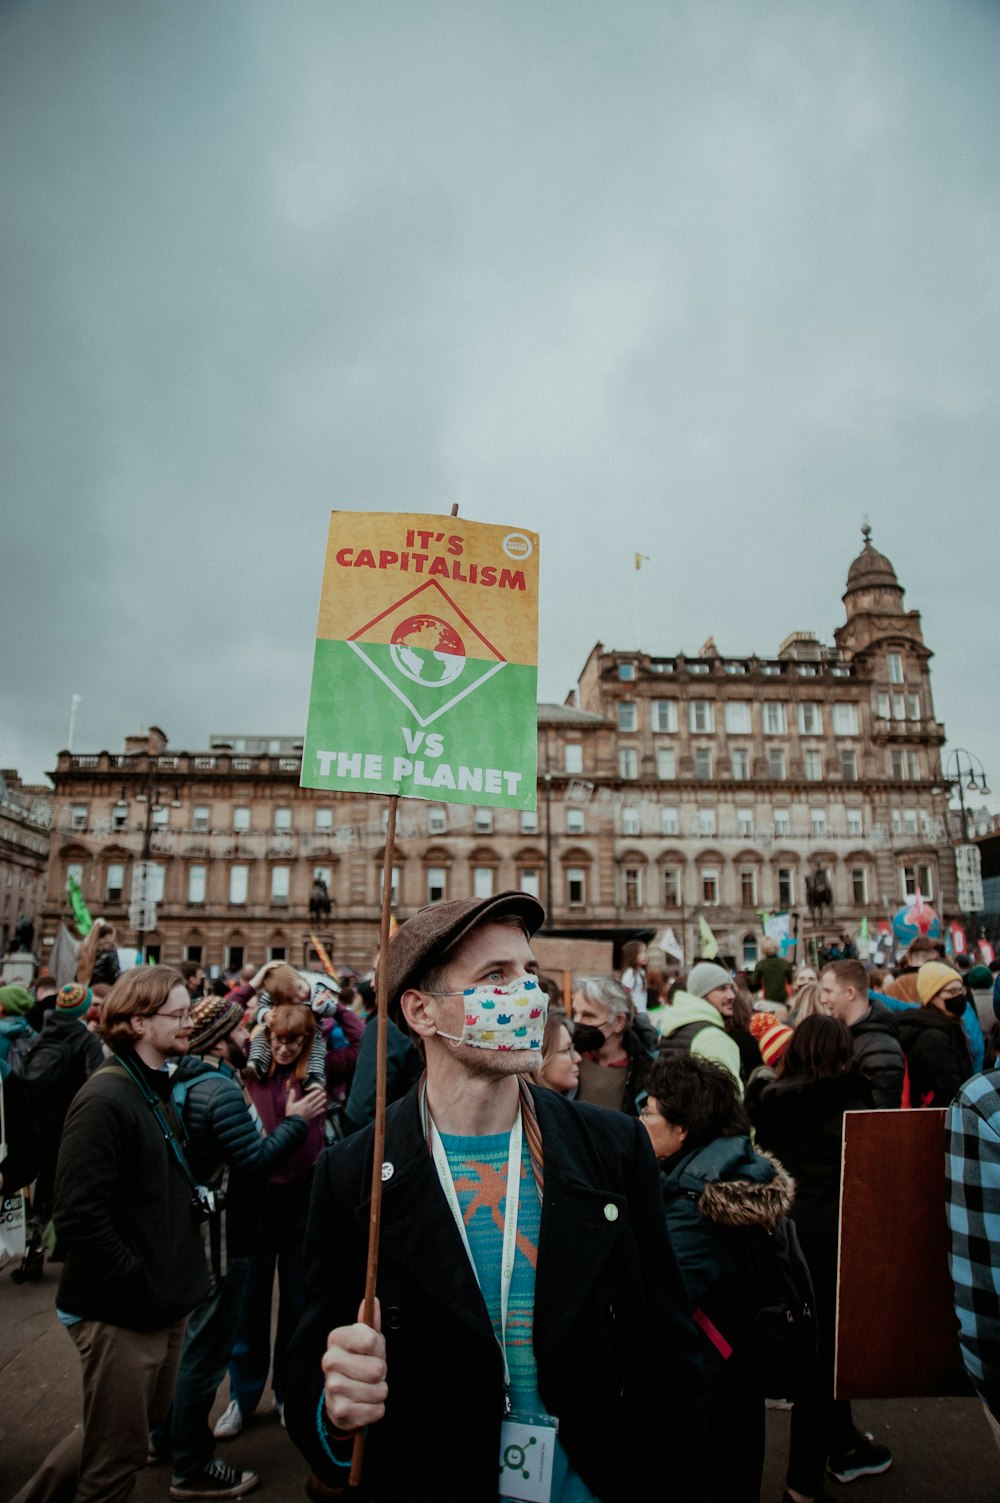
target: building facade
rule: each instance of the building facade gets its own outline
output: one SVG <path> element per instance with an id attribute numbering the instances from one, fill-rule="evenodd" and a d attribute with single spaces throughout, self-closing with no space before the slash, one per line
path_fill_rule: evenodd
<path id="1" fill-rule="evenodd" d="M 14 951 L 20 927 L 20 937 L 27 938 L 25 925 L 30 928 L 32 945 L 36 944 L 46 892 L 52 806 L 51 790 L 43 787 L 23 784 L 14 770 L 4 769 L 0 774 L 0 957 Z"/>
<path id="2" fill-rule="evenodd" d="M 392 882 L 396 913 L 401 920 L 427 902 L 520 886 L 542 897 L 553 932 L 620 938 L 671 926 L 689 958 L 697 952 L 698 917 L 705 916 L 725 953 L 741 965 L 756 959 L 762 912 L 791 911 L 801 936 L 852 933 L 889 915 L 918 891 L 949 917 L 955 906 L 955 869 L 940 762 L 945 727 L 934 718 L 929 664 L 918 612 L 906 610 L 894 569 L 865 532 L 864 548 L 848 570 L 844 622 L 829 645 L 794 631 L 770 659 L 724 656 L 710 640 L 697 658 L 593 649 L 567 704 L 538 706 L 539 769 L 536 813 L 402 801 Z M 314 932 L 342 963 L 367 968 L 377 943 L 385 811 L 382 801 L 299 788 L 302 741 L 287 737 L 211 736 L 208 751 L 174 753 L 156 728 L 127 742 L 124 754 L 59 755 L 46 913 L 47 938 L 64 915 L 67 877 L 77 876 L 90 910 L 114 920 L 124 941 L 140 919 L 152 954 L 167 962 L 190 958 L 231 969 L 246 961 L 284 956 L 300 964 L 313 961 L 310 936 Z M 825 872 L 833 903 L 811 921 L 805 910 L 807 878 Z M 308 910 L 318 881 L 329 895 L 329 913 Z"/>

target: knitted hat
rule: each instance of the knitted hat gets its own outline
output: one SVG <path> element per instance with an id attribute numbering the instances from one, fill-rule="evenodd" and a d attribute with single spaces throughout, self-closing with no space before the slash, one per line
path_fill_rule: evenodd
<path id="1" fill-rule="evenodd" d="M 244 1004 L 238 995 L 231 993 L 225 997 L 210 996 L 198 1001 L 192 1008 L 192 1021 L 193 1029 L 189 1042 L 190 1053 L 204 1053 L 240 1025 L 244 1016 Z"/>
<path id="2" fill-rule="evenodd" d="M 721 966 L 712 961 L 700 961 L 692 969 L 688 977 L 685 990 L 690 994 L 703 999 L 711 992 L 720 987 L 732 985 L 732 975 Z"/>
<path id="3" fill-rule="evenodd" d="M 963 978 L 958 971 L 947 965 L 937 961 L 924 964 L 917 972 L 916 985 L 921 1002 L 926 1006 L 946 986 L 956 981 L 964 984 Z"/>
<path id="4" fill-rule="evenodd" d="M 751 1033 L 757 1041 L 764 1064 L 774 1068 L 784 1053 L 793 1034 L 793 1029 L 778 1019 L 771 1013 L 755 1011 L 751 1018 L 749 1026 Z"/>
<path id="5" fill-rule="evenodd" d="M 993 989 L 995 978 L 988 966 L 980 963 L 973 966 L 967 973 L 966 980 L 968 986 L 975 989 Z"/>
<path id="6" fill-rule="evenodd" d="M 24 988 L 15 984 L 0 987 L 0 1011 L 9 1016 L 24 1016 L 34 1004 L 34 1000 L 29 992 Z"/>
<path id="7" fill-rule="evenodd" d="M 75 1018 L 83 1016 L 89 1009 L 93 1001 L 93 997 L 89 988 L 79 983 L 67 983 L 56 993 L 55 1010 L 59 1016 Z"/>
<path id="8" fill-rule="evenodd" d="M 403 923 L 389 942 L 387 983 L 388 1005 L 396 1021 L 405 1028 L 405 1022 L 399 1012 L 398 1003 L 403 992 L 415 985 L 432 966 L 444 962 L 448 954 L 476 925 L 508 915 L 515 915 L 521 919 L 529 936 L 535 933 L 544 921 L 544 910 L 535 897 L 521 891 L 509 890 L 484 899 L 462 899 L 435 903 L 427 906 Z"/>

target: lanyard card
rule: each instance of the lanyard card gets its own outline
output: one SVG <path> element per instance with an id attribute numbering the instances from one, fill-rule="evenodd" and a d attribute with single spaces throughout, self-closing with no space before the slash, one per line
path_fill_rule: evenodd
<path id="1" fill-rule="evenodd" d="M 551 1416 L 514 1413 L 502 1420 L 501 1429 L 498 1491 L 503 1498 L 515 1499 L 522 1503 L 549 1503 L 551 1494 L 557 1423 Z"/>

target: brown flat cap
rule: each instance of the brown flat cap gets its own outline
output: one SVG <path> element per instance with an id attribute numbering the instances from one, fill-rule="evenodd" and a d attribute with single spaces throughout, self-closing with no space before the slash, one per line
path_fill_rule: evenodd
<path id="1" fill-rule="evenodd" d="M 447 955 L 463 937 L 479 924 L 509 915 L 515 915 L 522 921 L 529 936 L 536 932 L 544 921 L 544 910 L 538 900 L 525 892 L 510 890 L 485 898 L 469 898 L 436 903 L 426 906 L 402 924 L 389 942 L 387 988 L 389 1010 L 395 1021 L 405 1028 L 398 1004 L 403 992 L 415 985 L 430 968 L 445 961 Z"/>

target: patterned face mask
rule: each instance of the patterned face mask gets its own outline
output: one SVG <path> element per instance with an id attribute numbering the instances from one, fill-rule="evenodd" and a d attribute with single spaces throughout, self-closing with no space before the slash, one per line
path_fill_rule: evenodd
<path id="1" fill-rule="evenodd" d="M 540 1053 L 547 1012 L 547 998 L 534 976 L 525 976 L 507 986 L 495 987 L 484 985 L 453 993 L 434 993 L 434 995 L 460 995 L 465 1003 L 462 1035 L 452 1035 L 438 1028 L 438 1035 L 456 1044 L 466 1044 L 473 1048 L 500 1051 L 536 1051 Z"/>

